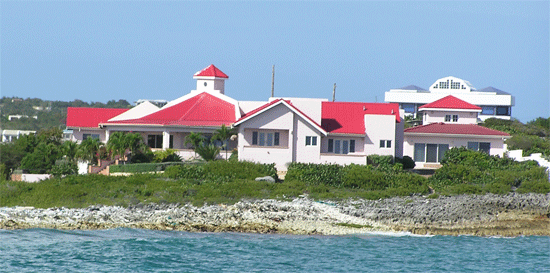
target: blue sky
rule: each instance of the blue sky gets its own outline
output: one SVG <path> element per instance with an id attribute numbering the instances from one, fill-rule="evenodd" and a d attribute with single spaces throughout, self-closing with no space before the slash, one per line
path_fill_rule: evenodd
<path id="1" fill-rule="evenodd" d="M 549 2 L 452 2 L 288 1 L 266 2 L 219 1 L 213 2 L 169 1 L 1 1 L 0 5 L 1 15 L 1 95 L 68 101 L 78 99 L 89 102 L 125 99 L 131 102 L 141 99 L 173 99 L 186 94 L 196 87 L 191 75 L 213 63 L 230 77 L 226 84 L 226 94 L 238 100 L 266 100 L 271 94 L 271 65 L 275 65 L 275 96 L 332 98 L 333 83 L 337 84 L 336 101 L 382 102 L 386 91 L 412 84 L 427 88 L 440 77 L 453 76 L 469 81 L 478 89 L 491 86 L 510 93 L 517 99 L 512 115 L 523 122 L 550 115 L 550 43 Z"/>

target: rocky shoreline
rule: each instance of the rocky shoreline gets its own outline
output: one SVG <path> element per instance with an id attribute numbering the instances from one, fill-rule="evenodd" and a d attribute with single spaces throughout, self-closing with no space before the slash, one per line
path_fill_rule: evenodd
<path id="1" fill-rule="evenodd" d="M 289 201 L 265 200 L 241 201 L 233 205 L 212 205 L 200 207 L 189 205 L 163 205 L 155 204 L 139 205 L 127 208 L 112 206 L 93 206 L 82 209 L 55 208 L 39 209 L 28 207 L 0 207 L 0 229 L 50 228 L 59 229 L 90 229 L 137 228 L 160 230 L 172 230 L 198 232 L 246 232 L 265 233 L 339 235 L 378 232 L 410 232 L 415 234 L 499 236 L 539 235 L 550 236 L 550 194 L 519 194 L 497 195 L 487 195 L 463 195 L 431 199 L 421 196 L 393 198 L 381 200 L 348 200 L 336 203 L 314 201 L 305 196 Z"/>

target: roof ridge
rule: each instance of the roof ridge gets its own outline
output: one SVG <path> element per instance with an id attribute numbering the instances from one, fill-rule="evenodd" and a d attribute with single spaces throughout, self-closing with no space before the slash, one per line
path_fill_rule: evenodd
<path id="1" fill-rule="evenodd" d="M 199 97 L 197 101 L 190 107 L 189 108 L 178 120 L 185 120 L 185 118 L 191 111 L 195 109 L 196 106 L 204 100 L 205 96 L 205 92 L 202 93 L 196 96 L 202 96 L 200 97 Z"/>

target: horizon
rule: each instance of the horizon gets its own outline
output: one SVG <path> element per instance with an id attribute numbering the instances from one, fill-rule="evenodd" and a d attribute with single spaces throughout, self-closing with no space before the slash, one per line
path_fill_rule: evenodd
<path id="1" fill-rule="evenodd" d="M 1 97 L 37 98 L 50 101 L 66 101 L 103 102 L 125 100 L 132 104 L 139 99 L 170 101 L 187 94 L 197 86 L 192 74 L 212 64 L 229 76 L 225 86 L 225 94 L 237 100 L 267 101 L 271 93 L 271 66 L 275 65 L 275 97 L 332 98 L 333 87 L 336 82 L 336 100 L 354 102 L 384 102 L 384 92 L 409 85 L 415 85 L 426 89 L 439 78 L 454 76 L 470 82 L 478 90 L 490 86 L 509 93 L 516 98 L 511 116 L 525 123 L 540 117 L 550 117 L 550 37 L 549 2 L 299 2 L 91 2 L 29 2 L 3 1 L 1 12 Z"/>

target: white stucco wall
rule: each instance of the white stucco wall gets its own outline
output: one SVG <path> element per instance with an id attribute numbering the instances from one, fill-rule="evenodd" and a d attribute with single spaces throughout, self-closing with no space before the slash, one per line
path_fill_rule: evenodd
<path id="1" fill-rule="evenodd" d="M 427 110 L 419 112 L 423 114 L 423 124 L 426 125 L 432 123 L 441 123 L 464 124 L 477 124 L 477 112 L 449 111 L 439 111 Z M 453 123 L 452 119 L 452 115 L 458 115 L 458 121 Z M 445 120 L 446 115 L 451 115 L 451 121 L 447 122 Z"/>
<path id="2" fill-rule="evenodd" d="M 396 119 L 394 115 L 365 115 L 365 126 L 367 135 L 365 139 L 365 147 L 364 149 L 367 155 L 375 154 L 382 155 L 389 155 L 396 156 Z M 391 148 L 380 148 L 380 140 L 391 140 Z"/>

